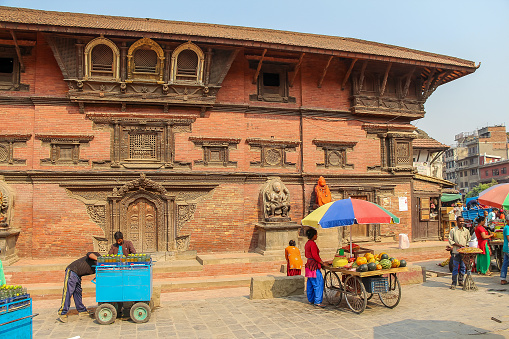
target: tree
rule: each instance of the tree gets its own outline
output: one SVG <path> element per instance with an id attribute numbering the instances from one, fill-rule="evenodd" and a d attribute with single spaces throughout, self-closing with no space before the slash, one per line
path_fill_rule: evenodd
<path id="1" fill-rule="evenodd" d="M 492 180 L 490 183 L 486 184 L 480 184 L 474 187 L 467 193 L 466 197 L 468 198 L 478 196 L 480 192 L 481 192 L 493 186 L 498 184 L 498 182 L 493 179 Z"/>

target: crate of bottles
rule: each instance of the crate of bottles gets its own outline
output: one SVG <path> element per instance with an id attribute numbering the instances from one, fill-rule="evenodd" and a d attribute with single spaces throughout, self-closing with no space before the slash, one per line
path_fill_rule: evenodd
<path id="1" fill-rule="evenodd" d="M 14 286 L 4 285 L 0 287 L 0 338 L 32 338 L 32 319 L 34 315 L 32 315 L 32 300 L 26 289 L 21 286 Z"/>
<path id="2" fill-rule="evenodd" d="M 142 264 L 146 264 L 151 262 L 151 258 L 150 254 L 130 254 L 127 256 L 116 254 L 117 255 L 111 254 L 112 255 L 107 255 L 98 257 L 97 266 L 125 266 Z"/>

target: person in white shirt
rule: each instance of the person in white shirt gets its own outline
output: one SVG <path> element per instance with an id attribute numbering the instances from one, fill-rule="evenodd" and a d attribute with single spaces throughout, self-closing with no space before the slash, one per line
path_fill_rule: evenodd
<path id="1" fill-rule="evenodd" d="M 460 216 L 456 218 L 456 226 L 450 231 L 449 236 L 449 243 L 452 248 L 452 252 L 451 259 L 453 262 L 452 283 L 450 288 L 454 290 L 457 284 L 463 287 L 463 277 L 466 272 L 466 267 L 457 249 L 467 246 L 467 245 L 471 238 L 470 233 L 464 226 L 464 218 Z M 458 272 L 459 274 L 459 280 L 458 277 Z"/>

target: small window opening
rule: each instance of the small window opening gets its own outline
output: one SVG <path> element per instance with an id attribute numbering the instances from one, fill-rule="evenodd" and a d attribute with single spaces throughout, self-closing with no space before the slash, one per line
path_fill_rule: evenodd
<path id="1" fill-rule="evenodd" d="M 14 59 L 12 58 L 0 58 L 0 73 L 7 73 L 12 74 L 14 70 Z"/>
<path id="2" fill-rule="evenodd" d="M 272 87 L 279 87 L 280 85 L 280 75 L 277 73 L 264 73 L 263 76 L 263 86 Z"/>

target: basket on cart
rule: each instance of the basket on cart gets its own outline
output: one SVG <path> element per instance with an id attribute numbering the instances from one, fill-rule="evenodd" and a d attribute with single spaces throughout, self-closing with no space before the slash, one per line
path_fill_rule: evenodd
<path id="1" fill-rule="evenodd" d="M 363 283 L 367 293 L 387 293 L 388 291 L 388 278 L 386 277 L 366 277 L 361 279 Z"/>
<path id="2" fill-rule="evenodd" d="M 17 338 L 21 339 L 28 338 L 32 338 L 33 334 L 32 322 L 32 318 L 39 314 L 32 314 L 32 300 L 29 294 L 22 295 L 6 299 L 0 299 L 0 338 Z"/>

